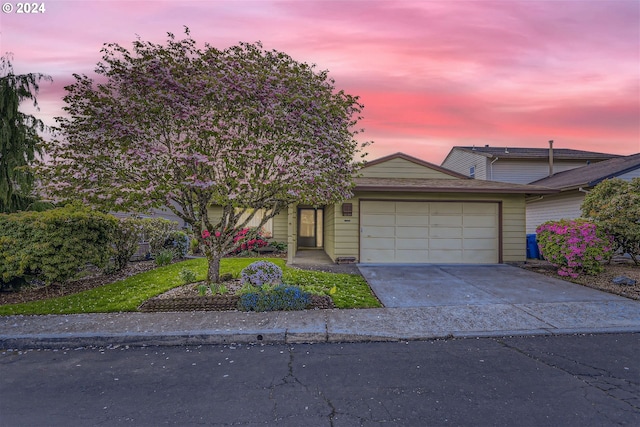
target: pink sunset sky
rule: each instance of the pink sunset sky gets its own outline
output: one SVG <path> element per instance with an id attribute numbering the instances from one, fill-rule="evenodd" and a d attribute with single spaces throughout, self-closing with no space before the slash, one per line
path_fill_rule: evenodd
<path id="1" fill-rule="evenodd" d="M 40 72 L 53 76 L 54 84 L 42 83 L 39 99 L 41 110 L 36 113 L 49 125 L 55 124 L 53 117 L 62 115 L 64 86 L 72 82 L 72 73 L 91 75 L 101 56 L 102 43 L 116 42 L 128 48 L 135 38 L 164 43 L 167 31 L 182 36 L 185 24 L 201 47 L 206 42 L 222 49 L 241 42 L 261 41 L 265 48 L 284 51 L 300 62 L 316 63 L 319 69 L 328 69 L 338 88 L 358 97 L 365 106 L 362 141 L 375 141 L 368 149 L 370 159 L 401 151 L 439 165 L 454 145 L 481 145 L 546 148 L 551 138 L 557 147 L 625 154 L 640 152 L 640 3 L 636 0 L 532 0 L 314 1 L 49 1 L 44 1 L 45 13 L 16 14 L 17 1 L 2 1 L 14 6 L 12 13 L 0 13 L 0 54 L 12 52 L 15 73 Z"/>

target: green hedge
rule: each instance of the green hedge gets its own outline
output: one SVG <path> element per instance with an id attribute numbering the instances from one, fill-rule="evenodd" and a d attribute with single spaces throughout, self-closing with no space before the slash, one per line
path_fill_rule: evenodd
<path id="1" fill-rule="evenodd" d="M 0 286 L 16 286 L 32 278 L 37 278 L 48 284 L 55 282 L 64 282 L 72 278 L 88 263 L 103 267 L 108 261 L 113 252 L 111 243 L 112 235 L 118 224 L 116 217 L 77 206 L 68 206 L 41 212 L 25 212 L 6 215 L 0 213 Z"/>

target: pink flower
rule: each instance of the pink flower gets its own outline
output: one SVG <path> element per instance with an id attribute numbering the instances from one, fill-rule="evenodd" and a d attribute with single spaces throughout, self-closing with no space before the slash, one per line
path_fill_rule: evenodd
<path id="1" fill-rule="evenodd" d="M 203 230 L 202 233 L 202 238 L 205 239 L 211 236 L 210 232 L 208 230 Z"/>

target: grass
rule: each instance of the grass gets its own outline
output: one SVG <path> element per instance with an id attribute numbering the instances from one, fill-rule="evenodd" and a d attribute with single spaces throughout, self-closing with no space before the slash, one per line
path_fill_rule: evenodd
<path id="1" fill-rule="evenodd" d="M 206 279 L 207 263 L 205 258 L 189 260 L 158 268 L 116 282 L 79 293 L 62 297 L 24 303 L 5 305 L 0 306 L 0 315 L 34 315 L 137 311 L 137 307 L 144 301 L 167 291 L 182 284 L 178 273 L 185 267 L 195 272 L 197 281 Z M 317 294 L 329 294 L 329 290 L 335 286 L 337 291 L 331 295 L 337 308 L 365 308 L 380 307 L 378 300 L 371 292 L 365 280 L 358 275 L 340 274 L 299 270 L 287 267 L 282 259 L 267 259 L 283 268 L 283 281 L 288 284 L 297 285 L 307 291 Z M 229 273 L 238 278 L 242 269 L 260 258 L 229 258 L 221 260 L 221 274 Z"/>

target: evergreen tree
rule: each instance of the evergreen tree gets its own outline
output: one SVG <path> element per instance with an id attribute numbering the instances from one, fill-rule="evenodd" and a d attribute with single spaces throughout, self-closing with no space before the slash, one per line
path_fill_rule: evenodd
<path id="1" fill-rule="evenodd" d="M 39 90 L 39 84 L 41 80 L 52 81 L 51 77 L 38 73 L 32 73 L 21 75 L 15 75 L 8 55 L 0 58 L 0 212 L 12 212 L 25 209 L 34 200 L 32 193 L 34 177 L 29 168 L 36 156 L 42 154 L 42 139 L 38 132 L 45 129 L 43 122 L 32 115 L 25 114 L 19 111 L 19 104 L 25 100 L 32 100 L 34 107 L 38 106 L 36 96 Z"/>

